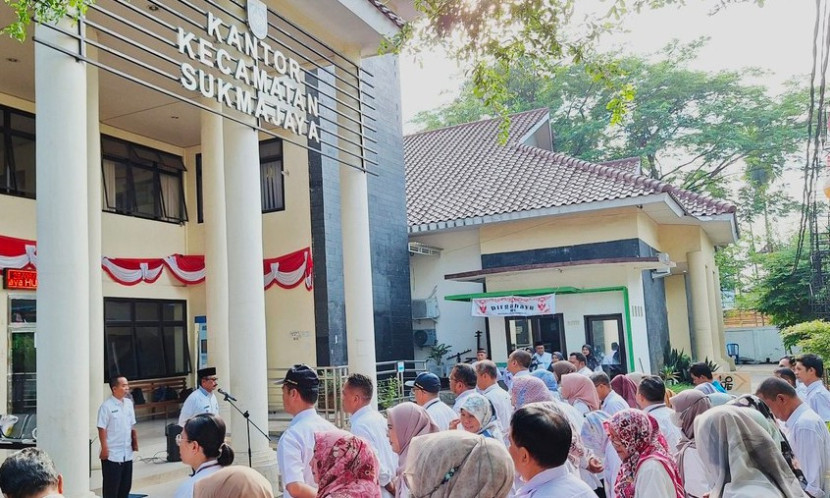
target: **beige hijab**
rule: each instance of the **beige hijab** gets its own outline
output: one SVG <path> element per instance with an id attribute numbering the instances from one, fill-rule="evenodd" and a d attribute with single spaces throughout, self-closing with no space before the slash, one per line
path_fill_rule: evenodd
<path id="1" fill-rule="evenodd" d="M 410 488 L 411 498 L 427 497 L 434 498 L 505 498 L 511 489 L 515 473 L 512 460 L 503 443 L 492 438 L 486 438 L 480 435 L 451 430 L 415 437 L 410 444 L 410 454 L 404 475 Z"/>
<path id="2" fill-rule="evenodd" d="M 262 474 L 248 467 L 235 465 L 226 467 L 207 477 L 194 483 L 193 498 L 274 498 L 271 484 Z"/>

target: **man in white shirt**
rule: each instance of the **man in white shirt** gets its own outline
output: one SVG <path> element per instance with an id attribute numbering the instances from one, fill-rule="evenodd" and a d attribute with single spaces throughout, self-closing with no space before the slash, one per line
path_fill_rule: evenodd
<path id="1" fill-rule="evenodd" d="M 643 377 L 637 391 L 636 398 L 638 404 L 643 411 L 649 414 L 657 420 L 660 429 L 668 444 L 669 450 L 672 454 L 677 451 L 677 446 L 681 439 L 682 435 L 679 427 L 673 423 L 672 418 L 673 410 L 665 406 L 665 384 L 658 376 L 648 375 Z"/>
<path id="2" fill-rule="evenodd" d="M 815 354 L 806 354 L 796 358 L 795 373 L 798 379 L 805 384 L 804 400 L 813 411 L 817 413 L 826 424 L 830 423 L 830 393 L 824 385 L 822 379 L 824 375 L 823 360 Z"/>
<path id="3" fill-rule="evenodd" d="M 512 380 L 526 375 L 530 375 L 529 367 L 530 367 L 532 360 L 531 354 L 529 352 L 520 349 L 512 352 L 509 356 L 506 369 L 510 375 L 510 381 L 507 385 L 508 389 L 510 389 L 512 385 Z"/>
<path id="4" fill-rule="evenodd" d="M 508 435 L 510 420 L 512 413 L 512 408 L 510 395 L 497 384 L 497 375 L 498 369 L 494 362 L 487 360 L 476 362 L 475 368 L 477 377 L 477 387 L 480 393 L 484 396 L 492 403 L 504 435 Z"/>
<path id="5" fill-rule="evenodd" d="M 540 342 L 535 342 L 535 351 L 532 356 L 530 369 L 528 370 L 533 371 L 537 369 L 546 370 L 549 368 L 553 360 L 552 354 L 545 351 L 544 343 Z"/>
<path id="6" fill-rule="evenodd" d="M 590 377 L 593 372 L 590 368 L 587 367 L 587 360 L 584 354 L 580 352 L 575 352 L 569 354 L 569 360 L 574 366 L 579 374 Z"/>
<path id="7" fill-rule="evenodd" d="M 783 356 L 779 361 L 779 368 L 787 368 L 791 370 L 794 375 L 795 371 L 795 360 L 790 356 Z M 805 396 L 806 387 L 801 381 L 796 378 L 795 383 L 795 388 L 797 393 L 803 401 Z"/>
<path id="8" fill-rule="evenodd" d="M 37 448 L 27 448 L 9 455 L 0 467 L 0 488 L 6 497 L 33 497 L 56 498 L 62 497 L 63 485 L 63 478 L 57 471 L 52 460 L 44 450 Z"/>
<path id="9" fill-rule="evenodd" d="M 602 371 L 591 374 L 590 378 L 596 388 L 601 404 L 601 410 L 605 412 L 610 416 L 629 407 L 628 403 L 618 394 L 611 388 L 608 376 Z"/>
<path id="10" fill-rule="evenodd" d="M 315 408 L 319 393 L 319 380 L 315 372 L 306 365 L 298 364 L 289 369 L 284 379 L 275 383 L 282 386 L 282 398 L 285 411 L 294 417 L 280 439 L 277 448 L 277 461 L 283 487 L 283 497 L 288 498 L 315 498 L 317 494 L 317 485 L 311 469 L 310 463 L 314 453 L 315 444 L 314 433 L 322 431 L 334 430 L 335 426 L 318 415 Z"/>
<path id="11" fill-rule="evenodd" d="M 596 498 L 595 493 L 589 486 L 569 471 L 565 464 L 570 450 L 572 433 L 569 422 L 560 414 L 540 407 L 530 406 L 517 410 L 512 417 L 508 450 L 513 460 L 517 474 L 521 477 L 522 484 L 516 491 L 515 498 L 546 498 L 558 496 L 572 498 Z"/>
<path id="12" fill-rule="evenodd" d="M 439 392 L 441 388 L 440 379 L 434 374 L 427 372 L 423 372 L 417 376 L 415 380 L 405 382 L 405 385 L 412 388 L 411 392 L 416 403 L 424 408 L 432 420 L 440 430 L 448 430 L 450 423 L 458 418 L 458 415 L 446 404 L 441 401 L 439 397 Z"/>
<path id="13" fill-rule="evenodd" d="M 461 407 L 468 396 L 476 392 L 477 378 L 475 371 L 470 364 L 458 363 L 452 369 L 449 378 L 449 385 L 450 389 L 456 396 L 453 407 L 453 411 L 460 417 Z M 460 418 L 459 418 L 450 423 L 450 429 L 457 429 L 464 430 L 460 425 Z"/>
<path id="14" fill-rule="evenodd" d="M 830 498 L 830 482 L 827 473 L 830 468 L 830 435 L 824 421 L 799 398 L 794 388 L 783 379 L 773 377 L 762 381 L 755 394 L 766 403 L 776 418 L 785 422 L 785 431 L 797 459 L 807 481 L 806 492 L 815 498 Z"/>
<path id="15" fill-rule="evenodd" d="M 350 414 L 350 420 L 351 432 L 367 441 L 377 456 L 380 465 L 378 475 L 381 493 L 384 498 L 392 498 L 394 494 L 394 487 L 393 480 L 396 475 L 398 460 L 397 456 L 393 451 L 387 435 L 387 420 L 376 410 L 371 405 L 374 387 L 370 378 L 361 374 L 351 374 L 347 379 L 342 390 L 343 410 Z"/>
<path id="16" fill-rule="evenodd" d="M 216 415 L 219 413 L 218 402 L 213 392 L 218 386 L 218 379 L 216 375 L 216 369 L 213 367 L 207 367 L 197 371 L 197 375 L 199 387 L 188 396 L 182 407 L 178 421 L 179 426 L 184 427 L 184 425 L 189 418 L 200 413 L 210 413 Z"/>
<path id="17" fill-rule="evenodd" d="M 102 493 L 104 498 L 128 498 L 132 482 L 133 462 L 133 452 L 138 450 L 137 433 L 134 427 L 136 422 L 132 400 L 126 397 L 129 392 L 129 385 L 127 379 L 122 376 L 117 376 L 110 379 L 109 384 L 113 395 L 105 401 L 98 410 L 97 423 L 98 433 L 101 446 L 100 457 L 102 468 Z"/>

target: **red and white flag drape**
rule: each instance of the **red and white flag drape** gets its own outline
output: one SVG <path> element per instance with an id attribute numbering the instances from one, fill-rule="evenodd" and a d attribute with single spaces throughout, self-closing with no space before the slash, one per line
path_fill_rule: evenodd
<path id="1" fill-rule="evenodd" d="M 190 255 L 175 254 L 162 258 L 116 258 L 102 257 L 102 268 L 115 282 L 129 287 L 140 283 L 152 283 L 158 280 L 166 267 L 176 279 L 186 285 L 195 285 L 204 282 L 206 278 L 205 256 L 201 255 Z M 263 260 L 264 287 L 266 291 L 275 284 L 288 290 L 304 283 L 307 290 L 313 289 L 313 265 L 310 247 L 275 258 L 271 258 Z M 0 235 L 0 268 L 22 269 L 27 268 L 36 268 L 37 264 L 36 241 L 20 239 Z"/>

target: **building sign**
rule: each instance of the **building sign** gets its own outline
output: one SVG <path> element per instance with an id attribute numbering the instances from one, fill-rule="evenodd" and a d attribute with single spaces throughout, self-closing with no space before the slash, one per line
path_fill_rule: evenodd
<path id="1" fill-rule="evenodd" d="M 751 379 L 750 374 L 734 372 L 726 372 L 724 373 L 714 373 L 713 377 L 721 383 L 726 390 L 728 394 L 737 395 L 748 394 L 752 394 L 751 385 Z"/>
<path id="2" fill-rule="evenodd" d="M 507 296 L 503 297 L 472 299 L 472 315 L 481 317 L 494 316 L 526 316 L 549 315 L 554 314 L 555 302 L 555 294 L 528 297 L 520 296 Z"/>
<path id="3" fill-rule="evenodd" d="M 267 10 L 264 4 L 258 6 L 249 2 L 249 23 L 252 27 L 252 32 L 227 23 L 212 13 L 207 11 L 206 33 L 196 34 L 178 26 L 177 41 L 178 52 L 188 58 L 180 66 L 180 81 L 186 90 L 199 92 L 202 96 L 276 126 L 312 141 L 320 142 L 319 129 L 313 118 L 319 117 L 319 99 L 306 91 L 302 72 L 298 62 L 264 40 L 267 34 Z"/>
<path id="4" fill-rule="evenodd" d="M 12 269 L 8 268 L 3 270 L 3 289 L 28 290 L 37 290 L 37 270 L 30 270 Z"/>

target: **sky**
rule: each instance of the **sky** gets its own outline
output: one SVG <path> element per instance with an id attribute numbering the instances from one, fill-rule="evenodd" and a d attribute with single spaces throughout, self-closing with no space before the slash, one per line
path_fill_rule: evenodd
<path id="1" fill-rule="evenodd" d="M 687 0 L 690 5 L 681 8 L 669 7 L 632 16 L 626 23 L 627 33 L 615 35 L 602 41 L 600 48 L 624 47 L 625 52 L 643 54 L 653 53 L 674 39 L 687 42 L 706 35 L 712 38 L 692 67 L 698 69 L 712 71 L 750 67 L 759 67 L 773 72 L 764 83 L 772 89 L 793 76 L 809 74 L 811 65 L 812 30 L 814 19 L 814 3 L 807 0 L 767 0 L 764 8 L 754 4 L 732 5 L 713 16 L 707 14 L 716 0 Z M 422 55 L 419 61 L 405 54 L 401 57 L 401 83 L 404 132 L 410 133 L 418 130 L 410 121 L 415 114 L 447 104 L 456 96 L 464 77 L 464 69 L 440 53 L 433 52 Z M 580 0 L 598 4 L 598 0 Z"/>

